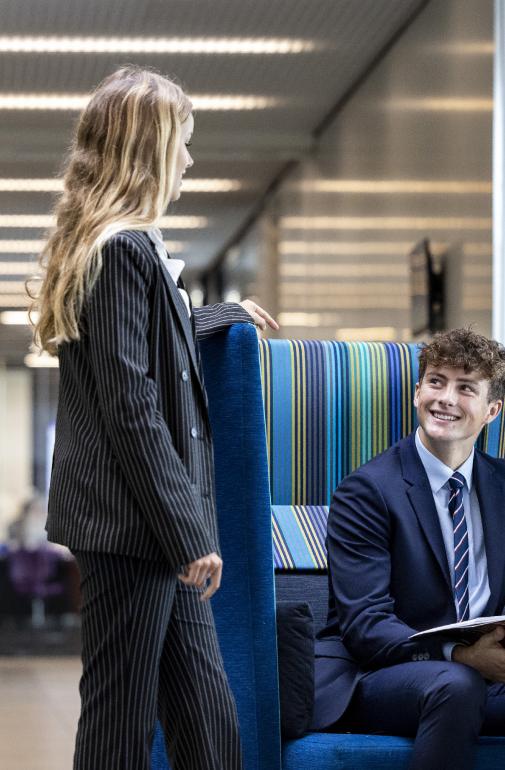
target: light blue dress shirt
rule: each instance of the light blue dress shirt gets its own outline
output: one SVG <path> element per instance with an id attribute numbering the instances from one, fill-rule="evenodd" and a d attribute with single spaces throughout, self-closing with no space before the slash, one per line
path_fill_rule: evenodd
<path id="1" fill-rule="evenodd" d="M 466 479 L 463 491 L 463 503 L 468 532 L 469 554 L 468 582 L 469 590 L 469 619 L 482 616 L 490 596 L 483 528 L 478 498 L 472 476 L 474 457 L 474 449 L 470 455 L 457 470 Z M 450 494 L 449 481 L 454 471 L 435 456 L 424 446 L 420 438 L 418 429 L 415 436 L 416 448 L 427 474 L 439 519 L 451 576 L 454 577 L 454 549 L 453 526 L 448 507 Z M 444 645 L 444 653 L 449 660 L 454 644 Z M 456 598 L 453 599 L 457 610 Z"/>

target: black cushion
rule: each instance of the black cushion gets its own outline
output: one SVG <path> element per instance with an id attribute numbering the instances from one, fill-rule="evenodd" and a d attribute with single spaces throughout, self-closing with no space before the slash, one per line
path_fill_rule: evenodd
<path id="1" fill-rule="evenodd" d="M 279 675 L 281 729 L 282 737 L 291 739 L 300 737 L 308 730 L 312 716 L 314 696 L 314 623 L 310 605 L 305 602 L 281 601 L 276 604 Z"/>

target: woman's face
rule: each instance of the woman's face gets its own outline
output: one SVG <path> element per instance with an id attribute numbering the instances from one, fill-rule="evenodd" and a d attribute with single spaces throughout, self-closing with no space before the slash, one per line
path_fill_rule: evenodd
<path id="1" fill-rule="evenodd" d="M 189 148 L 194 127 L 194 119 L 191 113 L 181 125 L 181 139 L 177 159 L 176 177 L 174 181 L 174 190 L 172 200 L 176 200 L 180 197 L 182 178 L 187 168 L 193 166 L 193 161 L 188 148 Z"/>

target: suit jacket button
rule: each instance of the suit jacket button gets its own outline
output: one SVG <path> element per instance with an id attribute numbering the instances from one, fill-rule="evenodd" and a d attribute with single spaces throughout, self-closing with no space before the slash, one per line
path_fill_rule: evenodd
<path id="1" fill-rule="evenodd" d="M 196 427 L 192 427 L 191 430 L 191 435 L 193 438 L 197 438 L 198 434 Z"/>
<path id="2" fill-rule="evenodd" d="M 424 655 L 424 659 L 427 660 L 431 659 L 430 658 L 430 655 L 427 651 Z"/>
<path id="3" fill-rule="evenodd" d="M 414 661 L 418 661 L 418 656 L 417 654 L 413 654 L 412 656 L 412 660 Z"/>
<path id="4" fill-rule="evenodd" d="M 187 370 L 182 370 L 181 374 L 181 378 L 185 383 L 188 379 L 188 374 Z"/>

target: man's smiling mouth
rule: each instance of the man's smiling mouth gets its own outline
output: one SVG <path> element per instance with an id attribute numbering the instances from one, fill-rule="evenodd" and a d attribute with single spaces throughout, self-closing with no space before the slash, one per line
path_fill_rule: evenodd
<path id="1" fill-rule="evenodd" d="M 430 413 L 437 419 L 443 420 L 449 422 L 456 421 L 460 418 L 456 416 L 444 413 L 431 410 L 430 409 Z"/>

